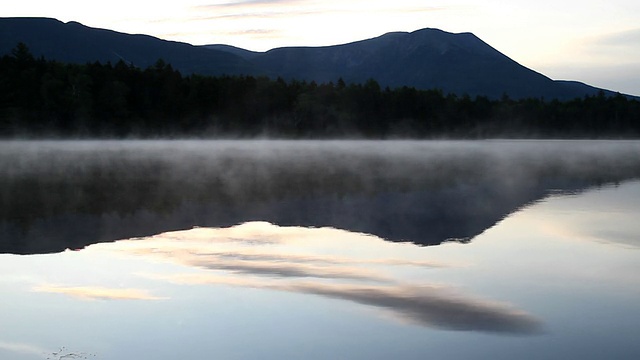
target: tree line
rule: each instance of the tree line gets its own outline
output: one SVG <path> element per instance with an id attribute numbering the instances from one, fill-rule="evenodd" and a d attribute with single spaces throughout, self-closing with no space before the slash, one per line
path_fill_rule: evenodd
<path id="1" fill-rule="evenodd" d="M 18 44 L 11 53 L 0 58 L 0 137 L 93 137 L 102 138 L 125 137 L 244 137 L 267 136 L 282 138 L 436 138 L 443 137 L 466 138 L 511 137 L 576 138 L 637 138 L 640 134 L 640 101 L 621 95 L 607 96 L 603 93 L 567 101 L 549 100 L 538 98 L 512 99 L 506 94 L 500 99 L 477 96 L 446 94 L 439 90 L 421 90 L 410 87 L 383 88 L 373 79 L 360 83 L 346 83 L 341 79 L 327 83 L 248 76 L 220 76 L 184 75 L 162 60 L 143 70 L 125 62 L 109 63 L 68 64 L 34 57 L 25 44 Z"/>

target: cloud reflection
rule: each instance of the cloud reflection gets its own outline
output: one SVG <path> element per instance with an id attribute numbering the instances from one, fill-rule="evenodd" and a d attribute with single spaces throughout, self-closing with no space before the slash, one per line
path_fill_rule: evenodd
<path id="1" fill-rule="evenodd" d="M 162 298 L 150 295 L 147 291 L 138 289 L 117 289 L 102 287 L 84 287 L 80 286 L 76 287 L 71 287 L 55 285 L 41 285 L 33 288 L 33 291 L 38 292 L 63 294 L 86 300 L 161 300 Z"/>
<path id="2" fill-rule="evenodd" d="M 382 308 L 390 311 L 411 322 L 425 326 L 451 330 L 480 331 L 519 334 L 532 334 L 540 332 L 541 324 L 531 316 L 521 311 L 516 310 L 509 306 L 494 302 L 473 299 L 467 296 L 455 294 L 451 291 L 443 288 L 428 286 L 394 286 L 390 287 L 316 284 L 310 283 L 301 283 L 283 286 L 282 290 L 306 293 L 346 300 L 366 305 Z"/>
<path id="3" fill-rule="evenodd" d="M 428 327 L 448 330 L 489 332 L 515 334 L 534 334 L 540 332 L 541 324 L 533 317 L 506 304 L 480 299 L 460 293 L 450 286 L 419 284 L 412 280 L 417 272 L 446 267 L 453 265 L 427 261 L 424 249 L 408 243 L 391 243 L 374 236 L 328 228 L 281 227 L 267 223 L 260 222 L 219 229 L 200 228 L 162 234 L 146 238 L 93 245 L 87 249 L 106 250 L 165 260 L 201 270 L 195 273 L 151 274 L 137 274 L 145 278 L 170 282 L 175 284 L 236 286 L 306 294 L 348 301 L 374 308 L 397 319 Z"/>
<path id="4" fill-rule="evenodd" d="M 507 304 L 479 299 L 459 293 L 446 286 L 389 284 L 385 285 L 335 284 L 307 281 L 308 282 L 294 281 L 284 282 L 272 280 L 241 278 L 208 274 L 193 274 L 161 275 L 141 274 L 141 276 L 158 280 L 163 280 L 178 284 L 222 285 L 274 290 L 316 295 L 334 299 L 345 300 L 380 309 L 392 315 L 397 319 L 422 326 L 447 330 L 472 331 L 528 335 L 536 334 L 542 332 L 542 324 L 532 316 L 518 310 Z"/>

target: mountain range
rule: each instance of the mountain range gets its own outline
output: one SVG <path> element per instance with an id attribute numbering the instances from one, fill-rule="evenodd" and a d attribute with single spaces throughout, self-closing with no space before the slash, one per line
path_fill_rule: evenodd
<path id="1" fill-rule="evenodd" d="M 221 75 L 247 75 L 321 82 L 336 81 L 341 78 L 346 82 L 364 82 L 373 78 L 382 86 L 393 88 L 405 86 L 421 89 L 441 89 L 444 93 L 499 98 L 505 95 L 515 99 L 525 98 L 568 99 L 598 94 L 601 90 L 610 96 L 615 93 L 578 82 L 553 80 L 519 64 L 470 33 L 455 34 L 436 29 L 427 28 L 411 32 L 391 32 L 375 38 L 340 45 L 317 47 L 282 47 L 263 52 L 255 52 L 228 45 L 210 45 L 196 46 L 185 43 L 164 40 L 146 35 L 135 35 L 88 27 L 76 22 L 64 22 L 48 18 L 0 18 L 0 54 L 8 54 L 20 42 L 24 42 L 35 56 L 68 63 L 107 62 L 115 63 L 121 60 L 141 68 L 152 66 L 160 58 L 184 74 Z"/>

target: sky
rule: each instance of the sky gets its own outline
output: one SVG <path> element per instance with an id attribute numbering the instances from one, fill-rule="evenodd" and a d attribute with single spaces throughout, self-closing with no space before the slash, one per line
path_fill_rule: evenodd
<path id="1" fill-rule="evenodd" d="M 578 80 L 595 86 L 640 96 L 640 0 L 586 0 L 580 1 L 538 0 L 457 0 L 451 1 L 409 0 L 197 0 L 166 1 L 130 0 L 93 1 L 61 0 L 23 0 L 0 4 L 0 13 L 4 17 L 24 16 L 49 17 L 65 21 L 77 21 L 91 27 L 106 28 L 127 33 L 146 34 L 169 40 L 184 41 L 195 45 L 210 44 L 227 44 L 257 51 L 265 51 L 276 47 L 306 45 L 315 46 L 340 44 L 375 37 L 391 31 L 412 31 L 424 28 L 436 28 L 450 32 L 471 32 L 498 50 L 521 64 L 555 79 Z"/>

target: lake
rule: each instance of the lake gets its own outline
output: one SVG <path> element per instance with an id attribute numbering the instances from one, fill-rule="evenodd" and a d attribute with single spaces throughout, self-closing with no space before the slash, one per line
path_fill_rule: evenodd
<path id="1" fill-rule="evenodd" d="M 638 359 L 640 353 L 640 141 L 130 141 L 5 141 L 0 143 L 0 325 L 0 358 L 5 359 L 293 359 Z"/>

